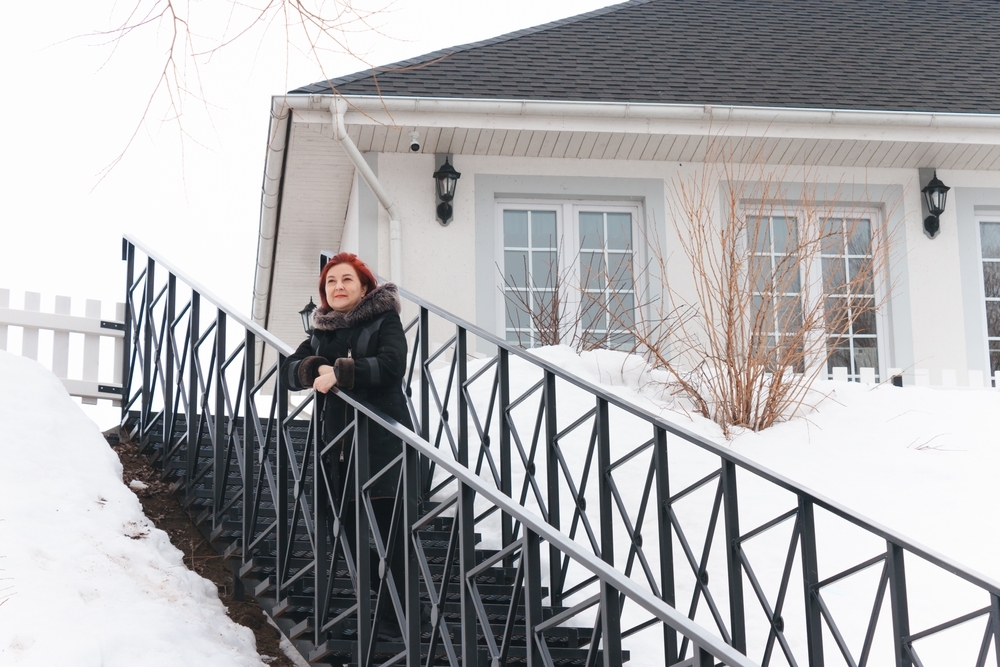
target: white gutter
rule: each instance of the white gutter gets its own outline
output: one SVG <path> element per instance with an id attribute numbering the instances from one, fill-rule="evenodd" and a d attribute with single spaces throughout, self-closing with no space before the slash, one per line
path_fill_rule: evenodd
<path id="1" fill-rule="evenodd" d="M 272 98 L 271 118 L 268 133 L 267 153 L 262 187 L 257 259 L 252 307 L 251 314 L 253 321 L 266 328 L 267 310 L 267 300 L 272 274 L 276 237 L 280 188 L 287 134 L 287 126 L 291 116 L 291 109 L 282 98 Z"/>
<path id="2" fill-rule="evenodd" d="M 1000 114 L 977 114 L 818 109 L 771 107 L 747 107 L 727 105 L 677 104 L 511 100 L 358 96 L 349 96 L 351 107 L 363 112 L 410 112 L 426 114 L 458 113 L 515 116 L 542 116 L 697 121 L 856 125 L 884 125 L 918 127 L 1000 129 Z"/>
<path id="3" fill-rule="evenodd" d="M 347 133 L 344 118 L 348 105 L 346 100 L 342 97 L 337 97 L 335 104 L 335 109 L 331 109 L 334 119 L 334 135 L 369 187 L 389 214 L 390 258 L 390 279 L 399 286 L 402 282 L 401 261 L 401 222 L 398 209 L 357 147 Z"/>

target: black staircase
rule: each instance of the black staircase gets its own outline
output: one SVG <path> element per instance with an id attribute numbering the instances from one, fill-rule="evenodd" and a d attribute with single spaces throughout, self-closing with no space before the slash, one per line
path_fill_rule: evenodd
<path id="1" fill-rule="evenodd" d="M 230 558 L 238 578 L 313 664 L 390 665 L 623 665 L 824 665 L 922 667 L 921 653 L 970 624 L 976 625 L 974 646 L 953 646 L 970 667 L 1000 666 L 1000 585 L 788 480 L 638 408 L 403 291 L 411 354 L 405 384 L 416 434 L 341 393 L 352 420 L 332 444 L 317 437 L 313 395 L 274 390 L 276 368 L 290 348 L 126 237 L 127 294 L 124 415 L 213 545 Z M 383 470 L 368 470 L 365 458 L 352 456 L 374 422 L 390 430 L 404 443 L 403 454 Z M 387 474 L 397 483 L 391 527 L 370 521 L 370 481 Z M 345 526 L 353 523 L 358 541 L 378 552 L 374 559 L 349 553 Z M 402 554 L 406 574 L 397 582 L 387 567 L 396 549 Z M 934 605 L 920 602 L 934 590 Z"/>
<path id="2" fill-rule="evenodd" d="M 291 569 L 305 573 L 281 600 L 273 597 L 277 544 L 271 540 L 260 541 L 253 557 L 240 565 L 234 575 L 243 587 L 251 593 L 290 639 L 316 664 L 353 664 L 358 634 L 357 619 L 349 612 L 356 602 L 354 565 L 347 563 L 341 551 L 331 574 L 330 616 L 344 616 L 318 647 L 313 641 L 314 623 L 315 578 L 308 571 L 312 558 L 312 545 L 306 537 L 305 519 L 299 516 L 295 540 L 290 547 Z M 239 502 L 212 526 L 211 521 L 215 484 L 214 451 L 206 421 L 196 428 L 198 447 L 190 452 L 186 441 L 168 453 L 163 429 L 153 429 L 143 443 L 146 455 L 159 467 L 164 481 L 173 482 L 172 490 L 183 495 L 183 504 L 207 538 L 224 555 L 235 556 L 241 543 L 243 526 Z M 475 549 L 475 563 L 479 570 L 474 579 L 489 624 L 493 643 L 502 646 L 508 619 L 513 618 L 510 645 L 501 664 L 526 664 L 524 591 L 516 568 L 504 565 L 496 550 Z M 461 611 L 459 565 L 456 552 L 457 525 L 453 517 L 440 515 L 440 504 L 428 502 L 415 535 L 419 538 L 421 559 L 426 565 L 437 592 L 441 592 L 441 618 L 449 629 L 460 623 Z M 564 627 L 548 633 L 548 651 L 557 665 L 587 665 L 590 628 Z M 420 665 L 451 665 L 448 647 L 434 641 L 429 614 L 425 613 L 421 623 Z M 373 650 L 376 665 L 388 660 L 403 650 L 402 639 L 382 633 Z M 288 424 L 289 441 L 294 452 L 307 451 L 311 422 L 297 421 Z M 257 520 L 266 524 L 277 519 L 274 501 L 265 485 L 257 502 Z M 238 470 L 233 466 L 227 470 L 224 495 L 238 495 L 242 483 Z M 175 415 L 172 427 L 173 433 L 187 433 L 184 415 Z M 433 601 L 425 585 L 420 590 L 421 609 L 428 609 Z M 233 441 L 244 440 L 244 420 L 236 419 Z M 542 611 L 545 620 L 567 610 L 545 606 Z M 305 499 L 313 502 L 311 474 L 305 478 Z M 188 470 L 203 471 L 192 485 L 186 482 Z M 138 425 L 139 412 L 129 413 L 126 424 Z M 477 657 L 480 664 L 490 665 L 489 655 L 485 651 Z M 489 644 L 480 627 L 477 639 L 479 644 Z M 448 588 L 440 586 L 447 576 Z M 233 427 L 225 423 L 226 433 Z M 543 586 L 539 593 L 548 594 Z M 264 430 L 270 426 L 263 420 Z"/>

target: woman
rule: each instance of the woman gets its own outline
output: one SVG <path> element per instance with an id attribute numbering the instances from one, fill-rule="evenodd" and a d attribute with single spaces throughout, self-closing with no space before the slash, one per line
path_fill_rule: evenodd
<path id="1" fill-rule="evenodd" d="M 320 306 L 313 313 L 314 332 L 287 360 L 282 371 L 283 384 L 290 390 L 314 389 L 325 396 L 322 409 L 322 434 L 324 442 L 329 443 L 338 435 L 353 416 L 348 404 L 329 392 L 334 388 L 349 390 L 352 396 L 410 429 L 412 425 L 402 388 L 407 352 L 407 343 L 399 315 L 400 305 L 397 288 L 393 283 L 378 284 L 371 270 L 354 253 L 339 253 L 324 266 L 319 279 Z M 360 442 L 358 455 L 367 456 L 372 477 L 401 453 L 401 442 L 380 426 L 371 424 L 367 446 Z M 400 467 L 396 466 L 372 487 L 372 500 L 381 536 L 386 537 L 389 528 Z M 351 548 L 355 552 L 355 505 L 344 506 L 344 525 Z M 390 568 L 398 588 L 403 587 L 402 545 L 396 545 Z M 373 556 L 372 584 L 378 581 L 377 556 Z M 341 455 L 340 479 L 350 478 Z M 344 449 L 334 448 L 335 456 Z"/>

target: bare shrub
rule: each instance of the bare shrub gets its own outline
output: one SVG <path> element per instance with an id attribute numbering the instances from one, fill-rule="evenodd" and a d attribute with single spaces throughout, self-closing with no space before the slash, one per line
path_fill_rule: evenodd
<path id="1" fill-rule="evenodd" d="M 797 414 L 814 380 L 833 366 L 848 366 L 851 377 L 857 378 L 863 366 L 878 367 L 875 318 L 890 291 L 878 282 L 884 280 L 889 239 L 882 216 L 865 202 L 843 204 L 837 194 L 820 202 L 805 177 L 795 201 L 789 200 L 787 173 L 758 164 L 740 165 L 724 160 L 707 163 L 692 177 L 675 181 L 674 192 L 680 207 L 673 218 L 682 251 L 691 266 L 692 293 L 684 296 L 664 285 L 673 305 L 662 304 L 659 315 L 636 333 L 653 365 L 667 370 L 700 413 L 718 423 L 728 435 L 733 426 L 761 430 Z M 656 251 L 661 276 L 667 276 L 664 254 Z"/>

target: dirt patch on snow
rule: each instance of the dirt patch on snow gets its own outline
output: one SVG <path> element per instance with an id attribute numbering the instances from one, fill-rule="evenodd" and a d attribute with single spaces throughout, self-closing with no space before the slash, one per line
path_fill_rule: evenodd
<path id="1" fill-rule="evenodd" d="M 261 608 L 252 598 L 249 592 L 245 592 L 245 601 L 233 600 L 235 591 L 233 572 L 230 566 L 207 542 L 181 506 L 179 497 L 170 493 L 168 484 L 160 480 L 160 475 L 138 451 L 138 444 L 133 442 L 119 442 L 118 429 L 113 429 L 105 434 L 123 466 L 123 480 L 138 496 L 146 516 L 159 528 L 167 533 L 173 545 L 183 552 L 185 564 L 192 570 L 216 585 L 220 599 L 227 608 L 229 617 L 235 622 L 251 629 L 256 637 L 257 650 L 265 664 L 280 667 L 295 667 L 279 648 L 280 634 L 267 620 Z"/>

